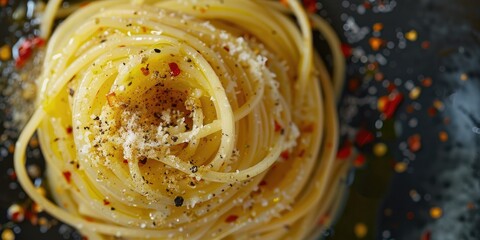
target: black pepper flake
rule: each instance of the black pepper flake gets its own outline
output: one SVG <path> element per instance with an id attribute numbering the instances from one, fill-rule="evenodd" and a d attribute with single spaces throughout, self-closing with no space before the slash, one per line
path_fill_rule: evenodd
<path id="1" fill-rule="evenodd" d="M 162 51 L 160 49 L 156 48 L 154 49 L 155 53 L 160 53 Z"/>
<path id="2" fill-rule="evenodd" d="M 194 165 L 194 167 L 193 165 L 190 169 L 192 173 L 196 173 L 198 171 L 198 167 Z"/>
<path id="3" fill-rule="evenodd" d="M 69 95 L 73 97 L 74 93 L 75 93 L 74 89 L 70 88 L 69 89 Z"/>
<path id="4" fill-rule="evenodd" d="M 178 137 L 176 136 L 171 136 L 172 141 L 176 142 L 178 139 Z"/>
<path id="5" fill-rule="evenodd" d="M 147 157 L 144 156 L 139 159 L 139 163 L 143 165 L 146 164 L 147 160 Z"/>
<path id="6" fill-rule="evenodd" d="M 176 207 L 181 207 L 183 205 L 184 201 L 183 197 L 179 196 L 177 196 L 174 200 L 174 202 Z"/>

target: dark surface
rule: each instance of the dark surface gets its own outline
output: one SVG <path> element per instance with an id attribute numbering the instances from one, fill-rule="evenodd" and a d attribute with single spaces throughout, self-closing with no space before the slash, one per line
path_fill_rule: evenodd
<path id="1" fill-rule="evenodd" d="M 348 50 L 352 49 L 353 55 L 348 57 L 347 86 L 339 108 L 344 140 L 350 140 L 367 159 L 366 163 L 356 169 L 355 180 L 350 189 L 345 207 L 334 228 L 326 234 L 328 239 L 342 240 L 359 239 L 358 224 L 365 224 L 367 232 L 363 239 L 480 239 L 480 22 L 480 1 L 414 0 L 366 0 L 338 0 L 334 1 L 320 1 L 319 14 L 330 20 Z M 12 174 L 12 156 L 10 152 L 16 132 L 4 121 L 1 127 L 0 164 L 0 232 L 9 228 L 17 233 L 16 239 L 81 239 L 78 234 L 72 233 L 73 229 L 47 217 L 47 224 L 32 225 L 31 221 L 13 222 L 7 218 L 7 209 L 14 203 L 20 203 L 27 207 L 31 206 Z M 392 118 L 384 119 L 377 108 L 378 97 L 389 95 L 390 85 L 405 97 Z M 11 34 L 6 28 L 13 25 L 24 26 L 23 22 L 6 21 L 12 14 L 14 8 L 0 8 L 1 47 L 5 42 L 12 46 L 21 33 Z M 355 140 L 357 129 L 366 129 L 375 135 L 374 141 L 361 147 Z M 416 152 L 410 151 L 406 140 L 414 134 L 421 136 L 421 149 Z M 0 118 L 6 120 L 10 119 L 11 109 L 3 94 L 0 103 Z M 385 143 L 388 147 L 387 153 L 381 157 L 372 150 L 379 143 Z M 385 43 L 378 50 L 372 49 L 369 42 L 372 37 L 377 37 Z M 410 99 L 409 94 L 413 86 L 422 89 L 417 99 Z M 394 165 L 401 161 L 408 166 L 406 171 L 394 171 Z M 435 207 L 442 209 L 442 215 L 438 218 L 431 215 L 430 210 Z M 417 33 L 417 39 L 406 40 L 404 34 L 412 30 Z M 383 30 L 374 33 L 372 26 L 376 23 L 383 23 Z M 0 82 L 1 90 L 4 94 L 8 82 L 4 76 Z M 440 141 L 439 134 L 444 130 L 448 137 L 447 141 Z M 39 149 L 30 151 L 29 157 L 38 158 Z M 429 77 L 433 84 L 428 87 L 422 84 Z M 348 87 L 355 82 L 360 84 L 358 88 Z M 0 61 L 0 69 L 8 64 Z M 31 32 L 31 27 L 27 26 L 26 31 Z M 37 218 L 45 216 L 42 212 Z M 36 165 L 42 167 L 37 160 Z"/>

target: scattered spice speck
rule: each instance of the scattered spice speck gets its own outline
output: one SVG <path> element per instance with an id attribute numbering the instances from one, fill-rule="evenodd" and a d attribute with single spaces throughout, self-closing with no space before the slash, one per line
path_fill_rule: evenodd
<path id="1" fill-rule="evenodd" d="M 388 149 L 386 144 L 384 143 L 378 143 L 376 144 L 375 144 L 373 148 L 373 152 L 375 156 L 380 157 L 384 156 L 387 152 Z"/>
<path id="2" fill-rule="evenodd" d="M 238 218 L 238 216 L 236 215 L 232 215 L 234 214 L 230 215 L 225 219 L 225 222 L 230 223 L 235 222 Z"/>
<path id="3" fill-rule="evenodd" d="M 5 61 L 10 60 L 11 56 L 11 49 L 9 45 L 6 44 L 4 45 L 0 48 L 0 59 L 1 61 Z"/>
<path id="4" fill-rule="evenodd" d="M 359 239 L 361 239 L 365 238 L 368 232 L 367 224 L 360 222 L 355 224 L 354 229 L 355 236 Z"/>
<path id="5" fill-rule="evenodd" d="M 405 33 L 405 38 L 410 41 L 416 41 L 418 37 L 418 35 L 417 31 L 413 30 L 408 31 L 410 32 Z"/>
<path id="6" fill-rule="evenodd" d="M 421 136 L 418 134 L 414 134 L 407 139 L 407 143 L 409 148 L 411 152 L 418 152 L 421 148 L 422 144 L 421 143 Z"/>
<path id="7" fill-rule="evenodd" d="M 385 45 L 385 41 L 383 39 L 376 37 L 371 37 L 369 40 L 369 44 L 372 49 L 372 50 L 377 51 Z"/>
<path id="8" fill-rule="evenodd" d="M 405 162 L 397 162 L 394 167 L 395 172 L 400 173 L 402 173 L 406 171 L 408 166 Z"/>
<path id="9" fill-rule="evenodd" d="M 437 206 L 430 208 L 430 212 L 429 210 L 430 215 L 433 219 L 437 219 L 441 217 L 443 214 L 443 210 L 439 207 L 435 207 Z"/>
<path id="10" fill-rule="evenodd" d="M 439 139 L 441 142 L 445 142 L 448 141 L 448 136 L 447 132 L 443 131 L 440 131 L 439 134 Z"/>
<path id="11" fill-rule="evenodd" d="M 1 239 L 4 240 L 15 240 L 15 235 L 13 231 L 9 228 L 5 228 L 2 233 L 1 235 Z"/>
<path id="12" fill-rule="evenodd" d="M 384 27 L 383 23 L 375 23 L 372 28 L 374 32 L 375 31 L 376 32 L 380 32 L 383 28 Z"/>

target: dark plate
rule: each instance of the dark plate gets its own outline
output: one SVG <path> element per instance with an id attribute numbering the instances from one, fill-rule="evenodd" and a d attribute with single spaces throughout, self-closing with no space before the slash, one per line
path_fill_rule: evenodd
<path id="1" fill-rule="evenodd" d="M 356 168 L 343 213 L 337 220 L 336 226 L 325 234 L 327 239 L 343 240 L 356 239 L 480 239 L 480 2 L 473 0 L 450 1 L 444 0 L 340 0 L 336 1 L 323 1 L 317 4 L 319 14 L 329 19 L 343 42 L 343 50 L 348 58 L 347 79 L 345 90 L 339 108 L 343 137 L 342 146 L 349 142 L 366 158 L 357 158 L 355 162 Z M 9 95 L 7 85 L 16 84 L 5 78 L 8 73 L 1 78 L 0 84 L 2 95 L 0 103 L 1 132 L 0 155 L 0 232 L 10 229 L 16 233 L 16 239 L 82 239 L 72 228 L 56 221 L 44 213 L 39 214 L 35 225 L 30 219 L 19 222 L 10 221 L 6 210 L 14 203 L 30 206 L 29 202 L 16 181 L 12 171 L 12 148 L 16 134 L 12 126 L 8 125 L 11 119 L 11 106 L 4 95 Z M 34 28 L 10 21 L 15 8 L 0 7 L 0 47 L 7 43 L 13 45 L 20 36 L 27 32 L 32 32 Z M 16 34 L 7 28 L 15 24 L 22 26 L 23 31 Z M 38 160 L 39 149 L 31 149 L 28 156 Z M 329 62 L 328 51 L 320 42 L 320 50 Z M 9 1 L 9 6 L 18 6 L 23 1 Z M 33 163 L 42 171 L 42 162 L 37 160 Z M 4 68 L 7 64 L 1 61 L 0 68 Z"/>

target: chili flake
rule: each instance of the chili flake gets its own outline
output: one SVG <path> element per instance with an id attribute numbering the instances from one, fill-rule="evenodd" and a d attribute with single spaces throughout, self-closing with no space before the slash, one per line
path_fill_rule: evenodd
<path id="1" fill-rule="evenodd" d="M 421 236 L 421 240 L 431 240 L 431 232 L 432 231 L 428 230 L 424 232 L 423 232 Z"/>
<path id="2" fill-rule="evenodd" d="M 315 0 L 303 0 L 303 4 L 308 12 L 313 13 L 315 13 L 317 10 L 317 1 Z"/>
<path id="3" fill-rule="evenodd" d="M 235 222 L 238 218 L 238 216 L 236 215 L 229 215 L 225 220 L 225 222 L 230 223 Z"/>
<path id="4" fill-rule="evenodd" d="M 341 49 L 343 54 L 345 58 L 349 58 L 352 54 L 353 50 L 352 52 L 352 48 L 349 44 L 343 43 L 341 45 Z"/>
<path id="5" fill-rule="evenodd" d="M 362 154 L 358 154 L 353 163 L 354 166 L 358 168 L 364 166 L 366 162 L 366 157 Z"/>
<path id="6" fill-rule="evenodd" d="M 70 171 L 65 171 L 62 173 L 68 184 L 69 183 L 70 185 L 71 181 L 71 175 L 72 175 Z"/>
<path id="7" fill-rule="evenodd" d="M 281 157 L 282 158 L 286 160 L 289 158 L 290 154 L 288 150 L 283 151 L 280 155 Z"/>
<path id="8" fill-rule="evenodd" d="M 18 56 L 16 60 L 15 58 L 15 63 L 17 68 L 23 67 L 23 66 L 30 57 L 32 54 L 34 49 L 40 47 L 41 47 L 45 44 L 45 40 L 39 37 L 33 37 L 35 38 L 27 39 L 23 42 L 22 43 L 18 49 Z"/>
<path id="9" fill-rule="evenodd" d="M 275 120 L 274 122 L 275 128 L 275 132 L 278 132 L 282 130 L 282 126 Z"/>
<path id="10" fill-rule="evenodd" d="M 349 157 L 351 155 L 352 151 L 352 145 L 347 139 L 343 145 L 338 151 L 337 154 L 337 158 L 341 159 L 345 159 Z"/>
<path id="11" fill-rule="evenodd" d="M 178 67 L 177 63 L 173 62 L 169 63 L 169 66 L 172 76 L 178 76 L 181 72 L 180 68 Z"/>
<path id="12" fill-rule="evenodd" d="M 410 151 L 415 152 L 419 151 L 421 147 L 421 136 L 419 134 L 415 134 L 411 136 L 407 139 L 407 141 Z"/>
<path id="13" fill-rule="evenodd" d="M 355 138 L 355 143 L 360 147 L 372 142 L 374 139 L 375 138 L 373 134 L 369 131 L 365 129 L 360 129 L 357 133 L 356 137 Z"/>
<path id="14" fill-rule="evenodd" d="M 150 72 L 149 71 L 148 64 L 147 67 L 141 67 L 141 70 L 144 76 L 148 76 Z"/>

